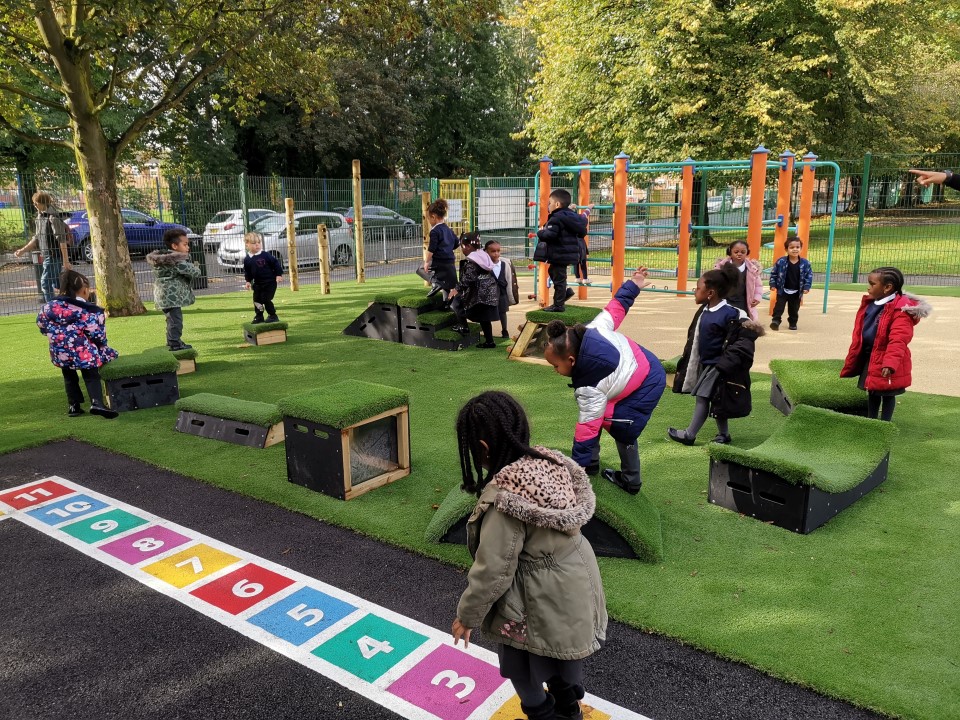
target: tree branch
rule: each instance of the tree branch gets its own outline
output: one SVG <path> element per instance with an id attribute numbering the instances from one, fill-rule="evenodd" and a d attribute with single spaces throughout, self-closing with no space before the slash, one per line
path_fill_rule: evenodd
<path id="1" fill-rule="evenodd" d="M 71 142 L 52 139 L 48 138 L 21 130 L 15 127 L 2 115 L 0 115 L 0 128 L 3 128 L 16 137 L 28 143 L 42 145 L 65 148 L 71 151 L 75 150 L 74 146 Z"/>
<path id="2" fill-rule="evenodd" d="M 47 99 L 18 87 L 5 83 L 0 83 L 0 90 L 14 94 L 53 110 L 66 111 L 62 103 L 59 104 L 53 101 Z"/>

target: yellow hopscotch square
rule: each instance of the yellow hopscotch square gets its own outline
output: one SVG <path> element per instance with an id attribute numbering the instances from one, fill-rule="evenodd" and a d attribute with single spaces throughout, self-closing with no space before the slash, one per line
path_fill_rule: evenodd
<path id="1" fill-rule="evenodd" d="M 515 695 L 496 711 L 490 720 L 513 720 L 524 716 L 518 696 Z M 610 715 L 587 705 L 581 702 L 584 720 L 612 720 Z"/>
<path id="2" fill-rule="evenodd" d="M 178 588 L 182 588 L 217 571 L 239 562 L 239 558 L 201 543 L 143 568 L 144 571 Z"/>

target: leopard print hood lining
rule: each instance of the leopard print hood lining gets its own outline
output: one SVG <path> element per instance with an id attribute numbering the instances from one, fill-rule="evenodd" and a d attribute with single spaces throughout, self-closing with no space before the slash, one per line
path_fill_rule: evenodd
<path id="1" fill-rule="evenodd" d="M 563 532 L 575 532 L 589 521 L 595 510 L 595 496 L 588 477 L 582 468 L 559 452 L 536 445 L 536 450 L 559 461 L 560 465 L 538 458 L 524 457 L 505 467 L 492 479 L 499 488 L 494 503 L 499 511 L 530 524 Z"/>

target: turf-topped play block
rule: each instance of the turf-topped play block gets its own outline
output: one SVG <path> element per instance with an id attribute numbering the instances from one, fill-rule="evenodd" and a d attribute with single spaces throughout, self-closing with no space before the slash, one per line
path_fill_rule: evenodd
<path id="1" fill-rule="evenodd" d="M 408 394 L 401 389 L 355 380 L 348 380 L 322 388 L 283 398 L 277 403 L 283 418 L 286 443 L 287 473 L 289 481 L 340 499 L 347 500 L 408 475 L 410 467 Z"/>
<path id="2" fill-rule="evenodd" d="M 470 332 L 464 335 L 452 329 L 457 320 L 456 314 L 448 310 L 432 310 L 420 312 L 407 308 L 401 308 L 402 330 L 402 344 L 441 350 L 460 350 L 475 344 L 479 341 L 479 329 L 477 325 L 469 324 Z"/>
<path id="3" fill-rule="evenodd" d="M 843 360 L 772 360 L 769 365 L 772 373 L 770 404 L 788 416 L 798 404 L 824 408 L 850 414 L 864 415 L 867 407 L 867 394 L 857 387 L 857 378 L 840 378 L 839 374 L 843 364 Z"/>
<path id="4" fill-rule="evenodd" d="M 167 348 L 156 348 L 142 353 L 123 355 L 102 367 L 100 373 L 105 385 L 107 402 L 112 409 L 121 412 L 172 404 L 179 398 L 179 388 L 177 378 L 178 360 Z"/>
<path id="5" fill-rule="evenodd" d="M 287 338 L 288 323 L 284 322 L 266 322 L 262 323 L 243 323 L 242 328 L 245 341 L 251 345 L 265 345 L 285 342 Z"/>
<path id="6" fill-rule="evenodd" d="M 568 327 L 581 323 L 589 323 L 600 313 L 602 309 L 567 304 L 563 313 L 546 312 L 542 310 L 534 310 L 526 313 L 526 321 L 509 353 L 510 359 L 541 364 L 548 364 L 544 357 L 544 350 L 547 340 L 546 325 L 553 320 L 562 320 Z"/>
<path id="7" fill-rule="evenodd" d="M 281 413 L 275 404 L 250 401 L 226 396 L 207 393 L 199 393 L 176 401 L 176 407 L 180 411 L 175 428 L 181 432 L 251 447 L 264 448 L 283 441 L 284 437 Z"/>
<path id="8" fill-rule="evenodd" d="M 189 374 L 196 371 L 196 360 L 198 353 L 196 349 L 192 347 L 170 352 L 177 358 L 179 365 L 177 371 L 177 375 Z"/>
<path id="9" fill-rule="evenodd" d="M 345 335 L 390 341 L 391 342 L 400 342 L 401 336 L 400 331 L 399 308 L 394 297 L 393 302 L 382 302 L 376 300 L 342 331 Z"/>
<path id="10" fill-rule="evenodd" d="M 889 451 L 898 429 L 891 423 L 852 416 L 799 404 L 779 428 L 761 444 L 750 450 L 729 445 L 709 444 L 708 449 L 711 457 L 709 496 L 710 502 L 799 533 L 811 532 L 886 480 Z"/>
<path id="11" fill-rule="evenodd" d="M 594 517 L 581 529 L 597 556 L 625 558 L 654 563 L 663 561 L 663 540 L 659 513 L 642 492 L 636 495 L 629 495 L 607 481 L 594 481 L 593 485 L 597 501 Z M 456 487 L 450 491 L 433 516 L 425 532 L 427 542 L 466 544 L 466 523 L 476 504 L 477 497 Z"/>

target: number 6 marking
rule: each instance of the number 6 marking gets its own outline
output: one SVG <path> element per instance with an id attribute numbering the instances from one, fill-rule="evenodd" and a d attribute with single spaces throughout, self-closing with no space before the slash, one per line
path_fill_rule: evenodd
<path id="1" fill-rule="evenodd" d="M 235 584 L 232 589 L 233 594 L 239 597 L 252 597 L 257 595 L 264 591 L 264 586 L 261 584 L 248 581 L 244 579 Z"/>
<path id="2" fill-rule="evenodd" d="M 454 670 L 446 670 L 439 673 L 431 680 L 431 684 L 436 686 L 446 679 L 445 687 L 452 689 L 458 685 L 462 685 L 464 689 L 454 694 L 458 699 L 462 699 L 466 697 L 474 691 L 476 684 L 474 680 L 468 677 L 460 677 Z"/>

